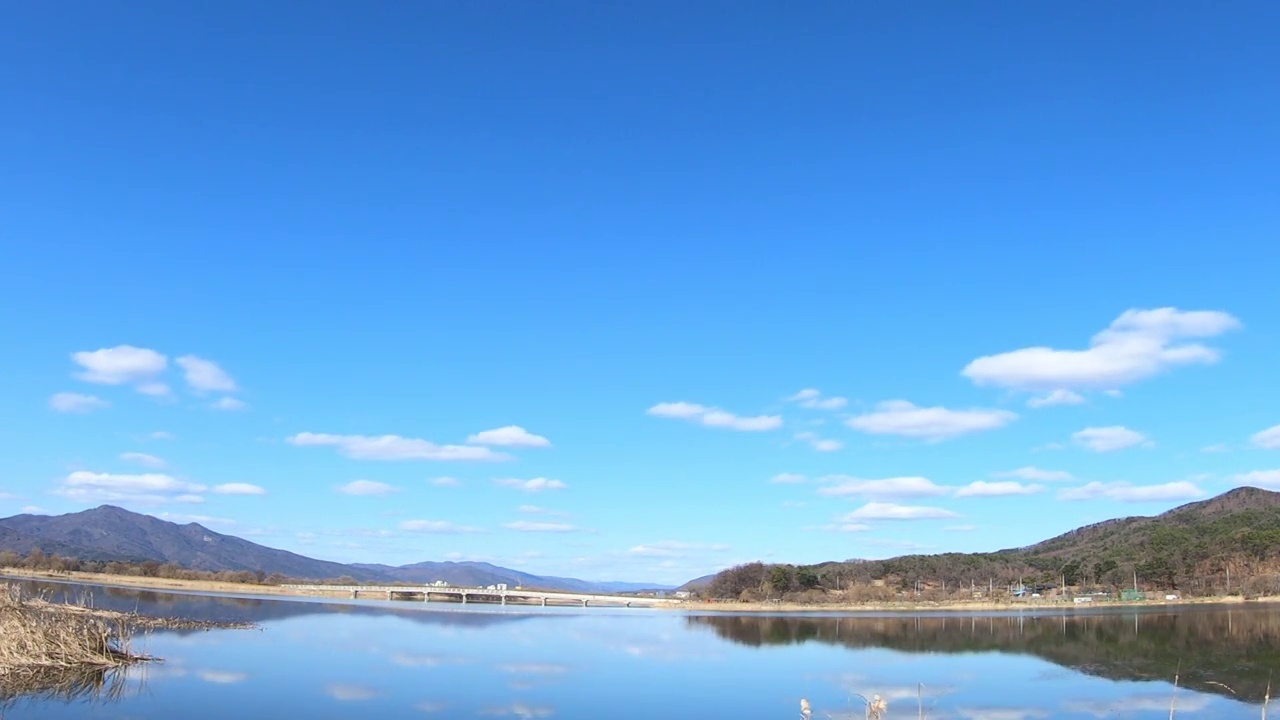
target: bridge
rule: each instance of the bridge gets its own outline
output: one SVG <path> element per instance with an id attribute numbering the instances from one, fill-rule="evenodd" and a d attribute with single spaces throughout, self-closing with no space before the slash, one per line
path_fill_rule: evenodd
<path id="1" fill-rule="evenodd" d="M 426 585 L 380 586 L 369 585 L 349 586 L 323 585 L 282 585 L 284 589 L 322 593 L 349 593 L 353 600 L 362 594 L 375 594 L 388 600 L 421 598 L 424 603 L 433 600 L 456 600 L 464 604 L 475 602 L 506 605 L 510 603 L 549 606 L 579 606 L 650 607 L 681 603 L 679 599 L 649 597 L 585 594 L 519 589 L 509 589 Z"/>

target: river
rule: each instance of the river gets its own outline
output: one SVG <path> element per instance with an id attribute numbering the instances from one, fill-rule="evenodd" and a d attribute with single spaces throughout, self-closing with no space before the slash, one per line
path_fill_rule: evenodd
<path id="1" fill-rule="evenodd" d="M 308 600 L 175 594 L 129 589 L 26 582 L 29 590 L 62 596 L 88 596 L 96 606 L 158 615 L 259 623 L 260 629 L 152 633 L 135 647 L 165 660 L 131 669 L 106 683 L 111 692 L 68 698 L 15 698 L 0 707 L 5 720 L 92 718 L 123 720 L 262 718 L 490 718 L 782 720 L 799 717 L 800 698 L 811 701 L 815 718 L 863 718 L 862 696 L 882 695 L 890 703 L 887 717 L 974 720 L 1032 720 L 1038 718 L 1168 718 L 1172 701 L 1179 717 L 1258 718 L 1273 669 L 1280 667 L 1280 613 L 1268 606 L 1194 607 L 1126 611 L 1074 610 L 1058 613 L 737 616 L 628 608 L 483 608 L 406 602 Z"/>

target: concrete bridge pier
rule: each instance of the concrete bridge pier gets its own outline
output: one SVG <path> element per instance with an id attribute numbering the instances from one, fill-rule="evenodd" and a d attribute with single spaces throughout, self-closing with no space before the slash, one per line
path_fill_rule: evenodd
<path id="1" fill-rule="evenodd" d="M 586 598 L 582 598 L 582 607 L 588 607 L 589 602 Z"/>
<path id="2" fill-rule="evenodd" d="M 386 594 L 387 596 L 387 600 L 389 601 L 393 599 L 393 591 L 388 590 Z"/>
<path id="3" fill-rule="evenodd" d="M 505 592 L 501 594 L 500 599 L 501 605 L 506 605 L 507 603 L 507 597 L 505 593 Z"/>
<path id="4" fill-rule="evenodd" d="M 546 608 L 547 604 L 547 599 L 544 595 L 541 598 L 541 606 Z"/>
<path id="5" fill-rule="evenodd" d="M 358 599 L 358 590 L 352 590 L 351 593 L 351 598 L 354 599 Z"/>
<path id="6" fill-rule="evenodd" d="M 467 604 L 468 598 L 468 597 L 467 593 L 461 593 L 461 603 L 463 604 Z"/>

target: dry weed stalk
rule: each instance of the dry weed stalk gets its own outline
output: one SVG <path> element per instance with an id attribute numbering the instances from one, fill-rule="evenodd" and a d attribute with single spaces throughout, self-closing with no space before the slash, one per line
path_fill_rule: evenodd
<path id="1" fill-rule="evenodd" d="M 0 690 L 12 683 L 25 684 L 24 680 L 50 671 L 100 669 L 115 667 L 150 658 L 130 652 L 132 631 L 128 624 L 104 619 L 87 608 L 46 603 L 39 600 L 25 600 L 17 585 L 0 585 Z"/>

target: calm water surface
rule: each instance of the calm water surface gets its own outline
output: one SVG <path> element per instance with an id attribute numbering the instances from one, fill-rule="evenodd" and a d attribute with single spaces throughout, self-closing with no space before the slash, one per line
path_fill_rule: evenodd
<path id="1" fill-rule="evenodd" d="M 695 615 L 643 609 L 461 609 L 445 604 L 309 601 L 198 596 L 90 587 L 95 605 L 162 615 L 259 622 L 262 629 L 152 634 L 140 647 L 166 661 L 128 672 L 116 681 L 119 697 L 74 700 L 18 699 L 0 711 L 5 718 L 225 719 L 230 717 L 369 718 L 491 717 L 584 719 L 727 718 L 738 720 L 797 718 L 799 697 L 811 699 L 817 717 L 862 717 L 856 693 L 890 698 L 890 718 L 915 718 L 921 697 L 929 719 L 1026 720 L 1037 718 L 1168 718 L 1175 673 L 1181 672 L 1176 697 L 1179 717 L 1257 718 L 1271 671 L 1280 667 L 1280 615 L 1266 607 L 1103 613 L 843 617 Z M 72 586 L 38 585 L 61 595 Z"/>

